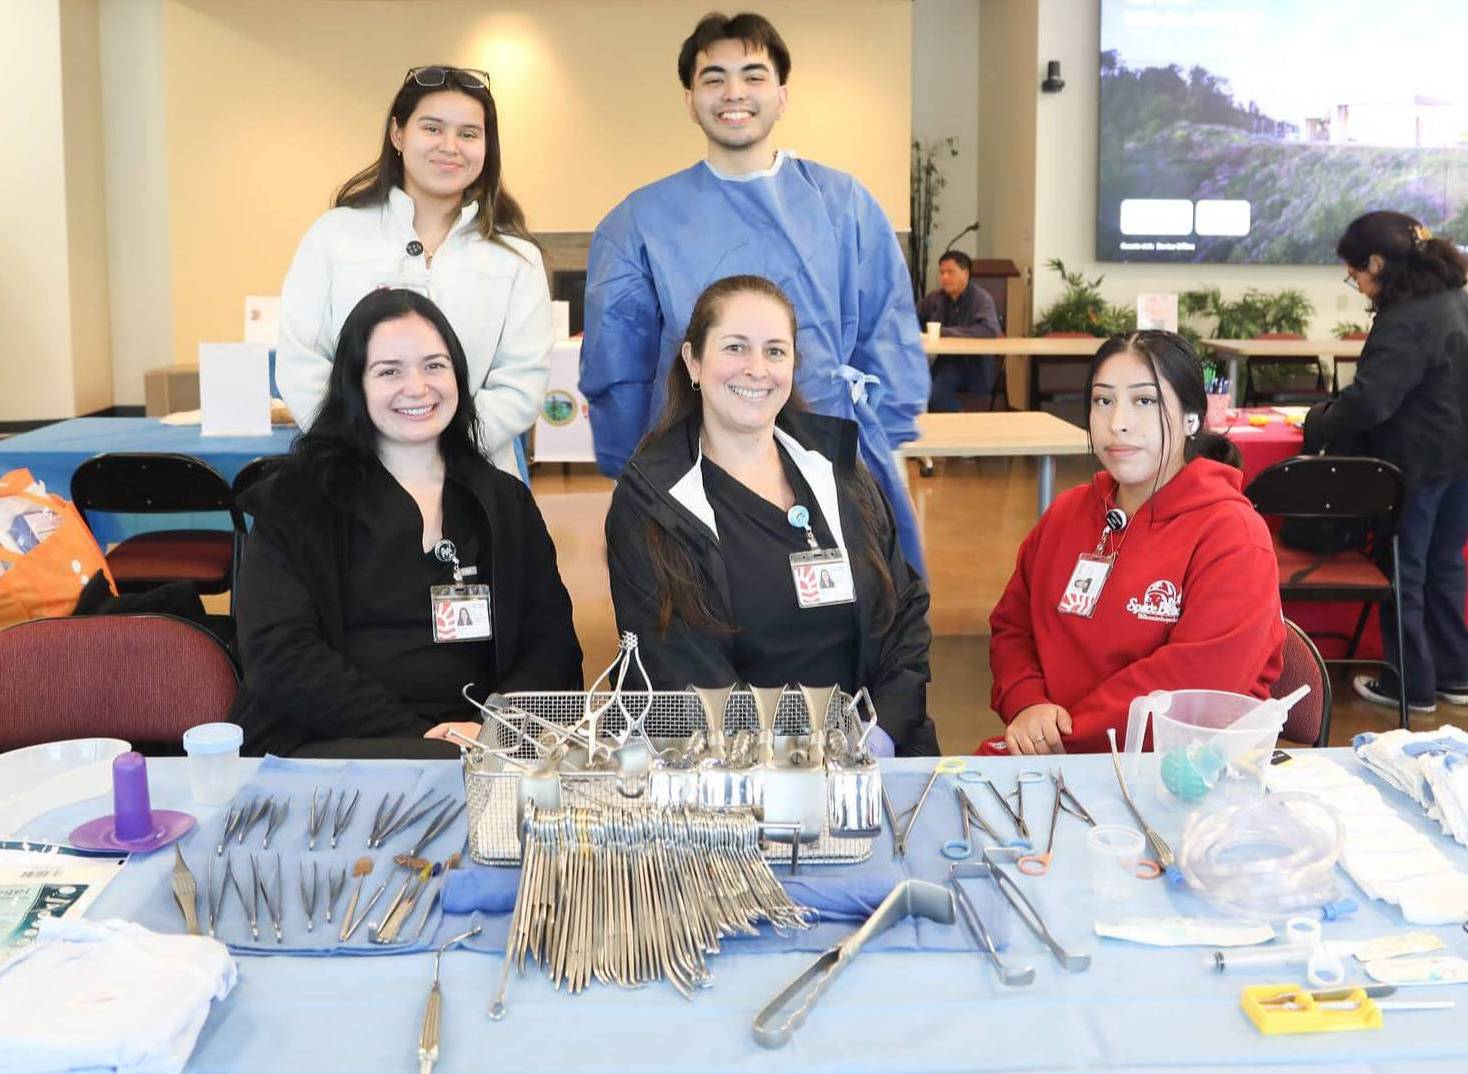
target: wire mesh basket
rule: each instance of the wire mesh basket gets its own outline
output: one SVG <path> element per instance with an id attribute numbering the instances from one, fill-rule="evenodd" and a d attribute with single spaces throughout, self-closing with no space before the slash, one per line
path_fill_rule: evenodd
<path id="1" fill-rule="evenodd" d="M 706 716 L 699 698 L 690 691 L 623 692 L 533 692 L 504 695 L 521 718 L 487 720 L 478 740 L 486 751 L 465 753 L 464 766 L 471 857 L 482 864 L 514 864 L 520 862 L 519 813 L 521 773 L 540 764 L 546 731 L 553 728 L 569 730 L 584 722 L 588 711 L 597 712 L 596 736 L 621 741 L 644 740 L 650 749 L 653 775 L 683 772 L 695 780 L 699 772 L 676 761 L 705 730 Z M 621 772 L 589 769 L 585 751 L 572 749 L 560 762 L 558 773 L 562 805 L 603 806 L 627 804 L 627 782 Z M 774 720 L 776 757 L 787 756 L 808 744 L 812 725 L 801 693 L 788 689 L 779 701 Z M 871 856 L 871 837 L 833 835 L 828 807 L 819 839 L 800 845 L 800 860 L 855 863 Z M 731 692 L 724 715 L 724 733 L 729 742 L 750 741 L 760 730 L 753 695 L 745 689 Z M 850 742 L 857 742 L 863 729 L 851 697 L 838 691 L 832 697 L 826 713 L 827 734 L 834 732 Z M 791 860 L 791 845 L 768 840 L 762 850 L 767 859 L 776 862 Z"/>

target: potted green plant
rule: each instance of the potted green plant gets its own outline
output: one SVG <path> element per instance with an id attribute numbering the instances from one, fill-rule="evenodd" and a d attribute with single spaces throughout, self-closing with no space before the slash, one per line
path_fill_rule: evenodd
<path id="1" fill-rule="evenodd" d="M 1103 337 L 1133 332 L 1136 327 L 1136 309 L 1108 303 L 1099 290 L 1105 276 L 1100 275 L 1088 280 L 1081 273 L 1069 272 L 1059 258 L 1047 260 L 1046 266 L 1060 275 L 1066 286 L 1065 292 L 1046 309 L 1034 326 L 1034 333 L 1039 336 L 1056 333 L 1083 333 Z"/>

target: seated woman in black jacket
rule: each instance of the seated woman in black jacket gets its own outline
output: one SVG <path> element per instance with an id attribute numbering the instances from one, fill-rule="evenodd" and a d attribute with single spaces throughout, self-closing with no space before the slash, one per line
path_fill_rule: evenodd
<path id="1" fill-rule="evenodd" d="M 805 412 L 794 386 L 797 365 L 795 309 L 776 285 L 761 277 L 735 276 L 712 283 L 694 304 L 681 353 L 668 378 L 666 410 L 618 480 L 606 524 L 609 571 L 618 629 L 635 632 L 654 688 L 839 684 L 847 693 L 865 685 L 873 696 L 879 720 L 874 745 L 902 755 L 935 754 L 938 742 L 924 703 L 929 671 L 928 591 L 899 551 L 891 508 L 857 457 L 857 424 Z"/>
<path id="2" fill-rule="evenodd" d="M 450 757 L 458 748 L 443 739 L 445 729 L 474 716 L 459 690 L 472 681 L 477 692 L 580 689 L 582 654 L 573 628 L 571 602 L 558 574 L 554 547 L 528 489 L 483 458 L 464 352 L 447 319 L 430 300 L 412 291 L 380 289 L 361 299 L 342 326 L 325 401 L 310 431 L 299 437 L 278 469 L 240 498 L 256 522 L 246 545 L 235 602 L 244 679 L 233 717 L 244 726 L 246 752 L 319 757 Z"/>
<path id="3" fill-rule="evenodd" d="M 1313 410 L 1306 424 L 1306 440 L 1323 440 L 1330 451 L 1362 453 L 1387 460 L 1402 470 L 1408 492 L 1397 523 L 1404 653 L 1399 653 L 1392 604 L 1382 604 L 1382 638 L 1385 657 L 1402 670 L 1406 684 L 1389 668 L 1378 678 L 1356 675 L 1352 685 L 1367 701 L 1396 708 L 1404 685 L 1410 710 L 1432 713 L 1439 697 L 1453 704 L 1468 704 L 1468 631 L 1463 620 L 1468 581 L 1462 552 L 1468 536 L 1468 292 L 1468 262 L 1449 239 L 1435 237 L 1413 217 L 1397 212 L 1375 210 L 1350 223 L 1337 246 L 1351 284 L 1370 300 L 1375 317 L 1353 381 L 1333 404 Z M 1384 568 L 1392 546 L 1378 534 L 1377 544 Z"/>

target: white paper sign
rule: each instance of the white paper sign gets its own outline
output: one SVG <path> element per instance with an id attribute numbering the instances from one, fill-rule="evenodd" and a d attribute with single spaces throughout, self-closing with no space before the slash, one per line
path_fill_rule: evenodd
<path id="1" fill-rule="evenodd" d="M 550 374 L 547 390 L 535 427 L 534 442 L 534 459 L 544 462 L 595 462 L 595 454 L 587 406 L 578 385 L 581 339 L 555 343 L 549 355 Z"/>
<path id="2" fill-rule="evenodd" d="M 280 302 L 279 296 L 246 296 L 245 301 L 244 329 L 243 338 L 245 342 L 266 344 L 273 348 L 277 344 Z"/>
<path id="3" fill-rule="evenodd" d="M 1178 329 L 1178 295 L 1174 293 L 1144 293 L 1137 296 L 1137 330 L 1161 330 L 1175 333 Z"/>
<path id="4" fill-rule="evenodd" d="M 207 436 L 270 436 L 271 430 L 269 383 L 269 345 L 262 343 L 200 343 L 199 348 L 199 376 L 201 415 L 201 434 Z"/>
<path id="5" fill-rule="evenodd" d="M 554 334 L 554 339 L 559 342 L 570 338 L 570 302 L 561 300 L 553 300 L 551 304 Z"/>

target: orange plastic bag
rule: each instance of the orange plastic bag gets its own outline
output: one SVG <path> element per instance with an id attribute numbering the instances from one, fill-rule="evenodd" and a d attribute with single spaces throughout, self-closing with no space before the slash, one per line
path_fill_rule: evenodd
<path id="1" fill-rule="evenodd" d="M 0 544 L 0 565 L 6 569 L 0 575 L 0 629 L 28 619 L 70 615 L 84 587 L 97 571 L 103 572 L 114 595 L 117 587 L 108 570 L 104 554 L 74 505 L 61 497 L 29 491 L 35 480 L 27 469 L 17 469 L 0 476 L 0 498 L 16 497 L 55 513 L 58 521 L 57 527 L 26 553 L 18 554 Z"/>

